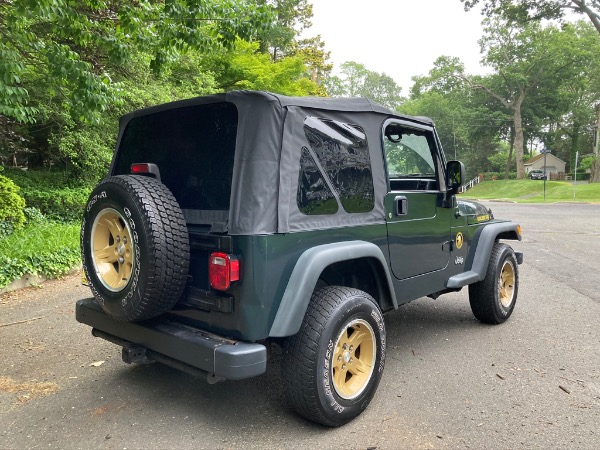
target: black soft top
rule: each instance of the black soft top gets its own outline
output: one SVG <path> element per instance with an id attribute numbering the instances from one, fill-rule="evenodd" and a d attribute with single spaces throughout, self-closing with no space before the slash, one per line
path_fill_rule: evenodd
<path id="1" fill-rule="evenodd" d="M 383 200 L 387 187 L 382 148 L 382 126 L 387 119 L 395 118 L 421 128 L 433 128 L 433 123 L 429 118 L 406 116 L 390 110 L 365 98 L 291 97 L 258 91 L 234 91 L 226 93 L 206 96 L 164 104 L 136 111 L 122 117 L 120 123 L 119 144 L 128 123 L 134 118 L 162 111 L 228 101 L 236 106 L 238 113 L 238 126 L 229 212 L 223 211 L 227 218 L 227 230 L 230 235 L 246 235 L 283 233 L 314 229 L 350 226 L 385 222 Z M 363 213 L 346 213 L 342 207 L 335 215 L 305 215 L 299 211 L 296 199 L 301 148 L 307 145 L 303 122 L 310 115 L 360 126 L 366 132 L 372 168 L 375 197 L 375 206 L 372 211 Z M 184 211 L 187 217 L 193 217 L 192 213 Z"/>
<path id="2" fill-rule="evenodd" d="M 294 97 L 281 95 L 268 92 L 241 90 L 192 98 L 163 104 L 138 110 L 121 117 L 121 123 L 128 122 L 132 118 L 164 110 L 225 101 L 236 104 L 251 103 L 254 109 L 263 106 L 270 108 L 278 104 L 281 109 L 293 106 L 317 109 L 328 111 L 353 112 L 371 112 L 384 114 L 432 126 L 433 122 L 429 117 L 408 116 L 391 110 L 368 99 L 359 97 L 354 98 L 302 97 Z"/>

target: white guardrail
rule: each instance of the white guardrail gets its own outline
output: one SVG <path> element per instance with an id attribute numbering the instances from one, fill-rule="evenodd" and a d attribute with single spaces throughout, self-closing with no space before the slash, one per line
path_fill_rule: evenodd
<path id="1" fill-rule="evenodd" d="M 469 189 L 480 183 L 482 180 L 480 176 L 477 176 L 477 177 L 471 180 L 460 188 L 459 193 L 464 193 Z"/>

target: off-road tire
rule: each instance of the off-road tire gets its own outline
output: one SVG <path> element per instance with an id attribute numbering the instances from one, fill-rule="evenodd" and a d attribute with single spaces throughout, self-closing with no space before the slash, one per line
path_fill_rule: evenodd
<path id="1" fill-rule="evenodd" d="M 518 266 L 513 249 L 508 245 L 496 242 L 493 247 L 485 278 L 479 282 L 469 285 L 469 298 L 472 311 L 475 317 L 483 323 L 499 324 L 504 322 L 512 315 L 517 299 L 519 279 Z"/>
<path id="2" fill-rule="evenodd" d="M 81 233 L 81 248 L 84 272 L 96 300 L 107 314 L 120 321 L 138 321 L 151 318 L 170 310 L 181 296 L 186 283 L 190 259 L 189 238 L 185 220 L 176 199 L 166 186 L 157 180 L 149 177 L 132 175 L 110 177 L 100 182 L 90 195 L 83 218 Z"/>
<path id="3" fill-rule="evenodd" d="M 359 415 L 367 407 L 374 395 L 382 375 L 385 359 L 386 337 L 384 322 L 380 309 L 373 298 L 365 292 L 347 287 L 331 286 L 316 291 L 312 297 L 299 332 L 295 335 L 284 340 L 282 372 L 286 383 L 286 395 L 290 404 L 298 414 L 309 420 L 331 427 L 343 425 Z"/>

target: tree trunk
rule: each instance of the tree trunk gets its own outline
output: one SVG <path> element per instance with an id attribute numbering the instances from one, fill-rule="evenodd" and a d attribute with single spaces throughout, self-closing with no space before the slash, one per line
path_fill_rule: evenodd
<path id="1" fill-rule="evenodd" d="M 571 0 L 571 3 L 575 4 L 578 9 L 583 13 L 587 15 L 594 26 L 600 34 L 600 19 L 596 13 L 590 7 L 585 4 L 585 1 L 579 0 Z"/>
<path id="2" fill-rule="evenodd" d="M 525 93 L 524 89 L 521 89 L 519 95 L 512 108 L 514 113 L 513 115 L 514 129 L 515 134 L 514 141 L 514 148 L 516 160 L 517 175 L 517 179 L 525 179 L 525 174 L 523 158 L 524 150 L 524 136 L 522 124 L 521 106 L 525 97 Z"/>
<path id="3" fill-rule="evenodd" d="M 600 139 L 600 103 L 596 105 L 597 118 L 596 127 L 596 139 L 594 143 L 594 150 L 593 148 L 595 158 L 591 168 L 590 183 L 599 183 L 600 181 L 599 143 Z"/>
<path id="4" fill-rule="evenodd" d="M 508 180 L 510 176 L 510 170 L 512 161 L 512 157 L 514 148 L 514 139 L 515 135 L 513 126 L 511 126 L 510 129 L 510 136 L 511 136 L 509 152 L 506 164 L 505 173 L 505 179 Z"/>

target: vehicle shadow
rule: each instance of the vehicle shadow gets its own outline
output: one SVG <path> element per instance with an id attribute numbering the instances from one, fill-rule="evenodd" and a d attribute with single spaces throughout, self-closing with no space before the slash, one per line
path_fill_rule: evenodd
<path id="1" fill-rule="evenodd" d="M 225 420 L 230 424 L 242 423 L 247 426 L 253 422 L 262 423 L 262 416 L 269 416 L 271 421 L 282 424 L 297 423 L 303 425 L 307 423 L 292 412 L 287 405 L 285 399 L 286 380 L 282 378 L 280 367 L 282 356 L 281 347 L 273 345 L 265 374 L 248 380 L 226 381 L 210 384 L 202 377 L 195 377 L 158 363 L 143 365 L 123 366 L 104 379 L 109 391 L 122 390 L 130 402 L 156 410 L 175 411 L 205 423 L 223 424 Z M 473 318 L 468 303 L 463 297 L 446 303 L 442 300 L 422 299 L 385 315 L 387 335 L 387 358 L 399 358 L 402 354 L 415 348 L 427 349 L 428 344 L 440 339 L 458 338 L 469 330 L 487 328 Z"/>
<path id="2" fill-rule="evenodd" d="M 203 378 L 195 377 L 158 363 L 143 365 L 126 365 L 118 361 L 113 361 L 112 367 L 94 380 L 93 395 L 102 394 L 102 402 L 92 402 L 105 416 L 107 423 L 120 424 L 114 433 L 125 432 L 126 424 L 153 424 L 158 428 L 175 423 L 182 440 L 187 446 L 191 439 L 206 439 L 213 443 L 216 435 L 223 446 L 243 445 L 253 434 L 266 429 L 275 437 L 272 445 L 281 446 L 281 440 L 293 433 L 295 442 L 307 445 L 317 444 L 316 438 L 336 437 L 336 443 L 343 443 L 339 439 L 345 427 L 333 429 L 314 424 L 296 415 L 286 403 L 285 392 L 287 381 L 282 376 L 280 368 L 282 354 L 279 346 L 273 346 L 265 374 L 248 380 L 228 381 L 210 384 Z M 431 354 L 441 350 L 439 343 L 445 340 L 467 340 L 491 327 L 481 324 L 472 317 L 466 294 L 450 294 L 438 300 L 420 299 L 386 315 L 387 345 L 387 358 L 386 371 L 393 372 L 417 369 L 415 356 Z M 352 423 L 372 420 L 379 406 L 374 405 Z M 382 404 L 387 401 L 383 396 L 375 401 Z M 384 379 L 380 387 L 386 392 L 384 371 Z M 121 407 L 106 407 L 102 405 L 121 405 Z M 116 438 L 111 444 L 117 445 Z"/>

